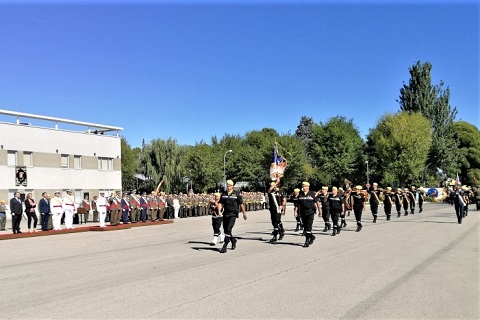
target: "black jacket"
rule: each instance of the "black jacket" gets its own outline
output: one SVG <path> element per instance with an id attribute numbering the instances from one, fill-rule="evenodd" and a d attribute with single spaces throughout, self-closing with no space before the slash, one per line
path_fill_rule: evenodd
<path id="1" fill-rule="evenodd" d="M 12 214 L 22 214 L 22 204 L 20 200 L 15 197 L 14 196 L 11 200 L 10 198 L 10 210 Z"/>

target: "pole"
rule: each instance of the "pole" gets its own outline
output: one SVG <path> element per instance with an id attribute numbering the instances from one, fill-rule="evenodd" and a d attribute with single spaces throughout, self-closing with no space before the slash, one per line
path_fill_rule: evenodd
<path id="1" fill-rule="evenodd" d="M 368 159 L 366 162 L 367 168 L 366 172 L 367 178 L 367 184 L 369 184 L 369 172 Z"/>
<path id="2" fill-rule="evenodd" d="M 225 192 L 227 188 L 226 183 L 226 157 L 227 153 L 229 153 L 233 151 L 231 150 L 227 150 L 224 154 L 223 161 L 224 177 L 223 181 L 224 183 L 224 190 Z"/>

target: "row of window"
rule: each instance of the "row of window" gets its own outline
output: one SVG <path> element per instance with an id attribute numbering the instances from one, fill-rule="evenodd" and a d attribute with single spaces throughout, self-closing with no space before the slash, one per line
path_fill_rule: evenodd
<path id="1" fill-rule="evenodd" d="M 98 157 L 98 170 L 113 170 L 113 158 Z M 23 165 L 29 167 L 33 167 L 33 153 L 24 151 L 23 154 Z M 10 151 L 9 149 L 8 153 L 7 166 L 16 166 L 18 162 L 17 161 L 17 151 Z M 61 154 L 61 168 L 67 169 L 71 167 L 70 160 L 70 156 L 66 154 Z M 82 156 L 78 155 L 74 155 L 73 169 L 82 169 Z"/>

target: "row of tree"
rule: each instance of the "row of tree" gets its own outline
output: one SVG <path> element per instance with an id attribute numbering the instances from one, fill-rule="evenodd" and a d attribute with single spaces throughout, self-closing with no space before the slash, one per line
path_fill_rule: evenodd
<path id="1" fill-rule="evenodd" d="M 409 83 L 400 88 L 399 111 L 394 114 L 387 114 L 378 120 L 364 141 L 353 121 L 342 116 L 333 117 L 324 123 L 315 123 L 310 116 L 302 116 L 294 134 L 281 134 L 270 128 L 249 132 L 243 136 L 226 134 L 221 138 L 213 137 L 210 143 L 200 142 L 194 146 L 180 145 L 173 139 L 155 139 L 139 148 L 132 149 L 122 138 L 122 181 L 124 189 L 139 189 L 152 190 L 157 182 L 164 179 L 163 189 L 168 192 L 184 192 L 191 188 L 198 192 L 203 192 L 221 189 L 225 174 L 231 180 L 247 182 L 246 189 L 264 191 L 270 180 L 269 173 L 274 144 L 278 144 L 280 154 L 289 161 L 282 184 L 288 187 L 298 186 L 301 181 L 308 180 L 317 188 L 322 185 L 342 186 L 348 180 L 357 184 L 365 184 L 367 180 L 379 182 L 383 185 L 402 186 L 408 184 L 435 186 L 447 176 L 454 178 L 458 172 L 464 182 L 470 184 L 480 184 L 480 131 L 472 124 L 462 121 L 455 122 L 457 110 L 449 105 L 450 92 L 448 88 L 443 89 L 444 84 L 432 85 L 430 73 L 432 64 L 418 62 L 409 69 L 411 77 Z M 147 179 L 140 183 L 133 177 L 137 174 L 141 174 Z"/>

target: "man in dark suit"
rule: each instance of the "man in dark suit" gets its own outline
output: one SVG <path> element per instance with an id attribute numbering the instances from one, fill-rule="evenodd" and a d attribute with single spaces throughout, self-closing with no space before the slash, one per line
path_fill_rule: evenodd
<path id="1" fill-rule="evenodd" d="M 43 192 L 42 194 L 42 198 L 39 202 L 39 211 L 41 215 L 42 231 L 48 231 L 48 223 L 50 212 L 50 206 L 49 201 L 47 198 L 47 192 Z"/>
<path id="2" fill-rule="evenodd" d="M 19 192 L 15 192 L 14 196 L 10 201 L 10 209 L 12 216 L 12 226 L 13 232 L 14 234 L 18 233 L 22 233 L 20 230 L 20 224 L 22 217 L 22 202 L 20 198 L 20 194 Z"/>

